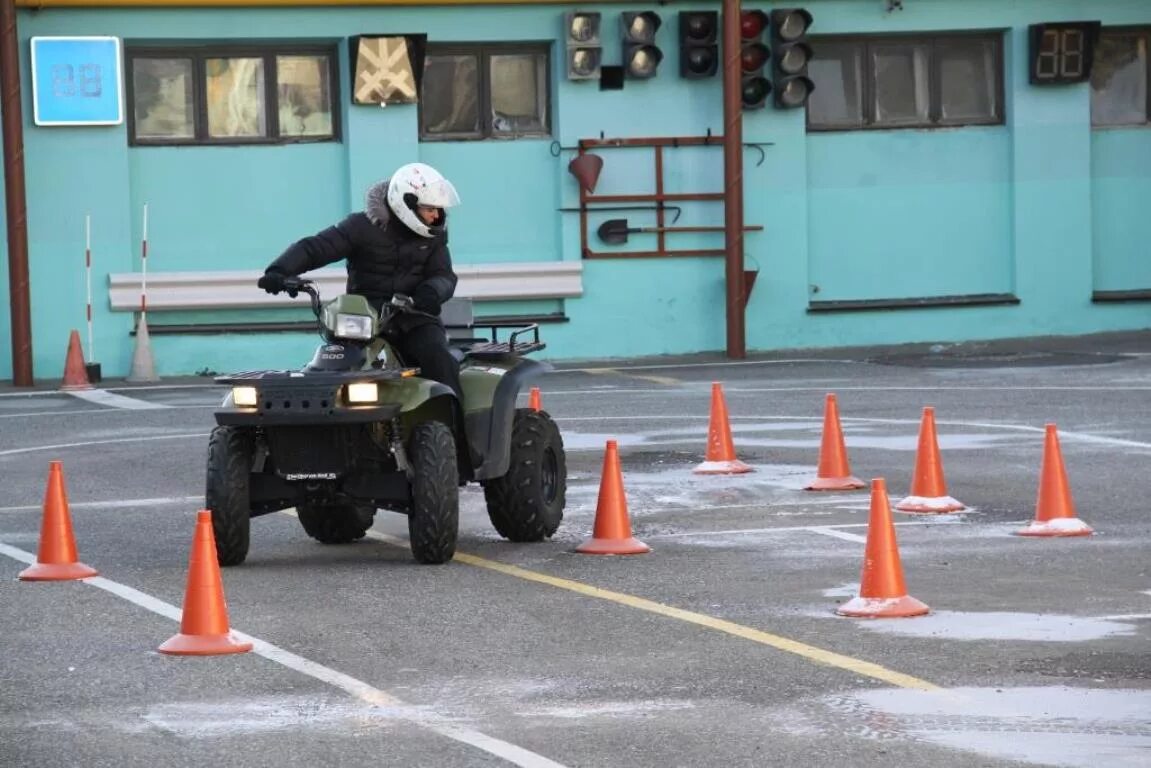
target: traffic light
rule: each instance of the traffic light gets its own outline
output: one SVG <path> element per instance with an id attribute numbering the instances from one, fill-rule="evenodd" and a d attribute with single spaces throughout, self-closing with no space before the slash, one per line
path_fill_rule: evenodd
<path id="1" fill-rule="evenodd" d="M 567 79 L 572 80 L 590 80 L 599 78 L 602 55 L 602 51 L 600 34 L 601 14 L 597 12 L 566 12 L 565 17 L 565 32 L 567 51 Z"/>
<path id="2" fill-rule="evenodd" d="M 741 41 L 740 63 L 741 67 L 741 100 L 743 109 L 759 109 L 764 107 L 768 96 L 772 89 L 771 83 L 764 75 L 764 69 L 770 58 L 769 48 L 762 40 L 767 35 L 768 16 L 761 10 L 741 11 L 740 27 Z"/>
<path id="3" fill-rule="evenodd" d="M 774 103 L 777 108 L 796 108 L 804 106 L 815 86 L 812 80 L 807 77 L 808 63 L 812 55 L 812 49 L 807 43 L 807 32 L 812 22 L 812 15 L 805 9 L 775 9 L 771 13 L 771 50 Z"/>
<path id="4" fill-rule="evenodd" d="M 718 42 L 718 30 L 719 20 L 717 11 L 680 11 L 679 16 L 679 34 L 680 76 L 687 79 L 701 79 L 715 76 L 718 70 L 719 57 Z"/>
<path id="5" fill-rule="evenodd" d="M 624 34 L 623 47 L 623 65 L 626 77 L 644 79 L 654 77 L 663 56 L 662 52 L 655 43 L 656 34 L 661 25 L 661 19 L 656 13 L 649 11 L 643 12 L 624 12 L 620 14 Z"/>

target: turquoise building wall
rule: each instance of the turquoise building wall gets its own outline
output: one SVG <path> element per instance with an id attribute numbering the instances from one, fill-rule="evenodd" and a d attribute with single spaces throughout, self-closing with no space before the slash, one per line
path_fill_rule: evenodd
<path id="1" fill-rule="evenodd" d="M 61 376 L 69 329 L 84 329 L 84 215 L 92 215 L 96 336 L 94 354 L 108 376 L 125 375 L 131 366 L 133 316 L 107 307 L 107 274 L 139 271 L 143 204 L 148 203 L 149 272 L 260 269 L 290 242 L 360 207 L 364 188 L 401 163 L 419 159 L 443 169 L 458 186 L 465 205 L 452 213 L 451 246 L 457 264 L 580 260 L 578 214 L 556 212 L 578 204 L 578 190 L 566 167 L 580 138 L 722 135 L 721 78 L 687 82 L 678 76 L 676 13 L 718 3 L 626 6 L 663 15 L 659 41 L 665 55 L 658 77 L 611 91 L 563 78 L 562 6 L 83 9 L 20 10 L 35 374 L 44 380 Z M 788 348 L 977 339 L 1151 327 L 1151 302 L 1092 304 L 1091 292 L 1151 289 L 1151 216 L 1151 127 L 1091 130 L 1089 85 L 1036 88 L 1027 84 L 1026 26 L 1039 21 L 1097 19 L 1105 25 L 1151 24 L 1151 3 L 1140 0 L 910 0 L 890 14 L 879 0 L 809 0 L 814 35 L 972 29 L 1004 30 L 1006 125 L 951 129 L 807 133 L 803 110 L 746 112 L 743 140 L 771 145 L 744 153 L 745 221 L 766 228 L 746 235 L 747 267 L 760 271 L 746 314 L 748 352 Z M 126 40 L 231 39 L 256 31 L 263 38 L 339 40 L 341 142 L 261 147 L 128 147 L 126 127 L 45 128 L 32 125 L 28 40 L 33 35 L 116 35 Z M 430 42 L 536 40 L 552 42 L 552 137 L 475 142 L 419 142 L 416 106 L 350 106 L 347 38 L 354 34 L 427 32 Z M 723 258 L 585 260 L 582 297 L 546 303 L 564 311 L 570 321 L 543 326 L 547 358 L 576 359 L 696 352 L 725 349 Z M 313 334 L 152 335 L 154 358 L 160 375 L 301 364 L 317 340 Z M 722 191 L 722 150 L 719 145 L 666 151 L 667 191 Z M 1015 305 L 810 313 L 809 302 L 1014 293 Z M 651 150 L 609 149 L 597 194 L 650 192 Z M 619 64 L 617 17 L 624 5 L 571 5 L 604 13 L 605 64 Z M 723 224 L 721 203 L 686 203 L 680 224 Z M 669 248 L 722 247 L 722 235 L 669 236 Z M 0 319 L 0 378 L 12 377 L 8 311 Z M 261 311 L 221 315 L 230 318 L 306 317 L 306 313 Z M 501 304 L 489 311 L 537 311 L 537 303 Z M 618 213 L 636 226 L 654 225 L 654 215 Z M 636 234 L 629 248 L 654 245 L 653 235 Z M 202 313 L 181 313 L 180 320 L 213 319 Z M 793 5 L 746 2 L 745 9 Z"/>

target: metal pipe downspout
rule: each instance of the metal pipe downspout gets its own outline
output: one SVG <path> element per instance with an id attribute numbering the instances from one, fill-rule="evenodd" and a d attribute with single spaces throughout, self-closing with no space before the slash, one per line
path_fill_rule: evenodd
<path id="1" fill-rule="evenodd" d="M 25 178 L 24 169 L 18 35 L 14 0 L 0 0 L 0 109 L 2 113 L 2 133 L 7 231 L 11 326 L 13 382 L 17 387 L 32 387 L 33 379 Z"/>
<path id="2" fill-rule="evenodd" d="M 726 353 L 729 358 L 742 359 L 746 357 L 744 300 L 743 295 L 743 212 L 742 147 L 742 132 L 740 0 L 723 0 L 722 24 L 723 56 L 724 181 L 725 199 L 724 203 L 726 323 Z"/>

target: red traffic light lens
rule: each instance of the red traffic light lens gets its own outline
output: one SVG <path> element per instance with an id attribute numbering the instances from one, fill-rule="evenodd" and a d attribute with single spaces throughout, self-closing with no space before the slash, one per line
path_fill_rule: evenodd
<path id="1" fill-rule="evenodd" d="M 751 44 L 743 47 L 741 51 L 741 67 L 744 72 L 753 72 L 763 67 L 767 62 L 769 55 L 768 49 L 763 44 Z"/>
<path id="2" fill-rule="evenodd" d="M 754 10 L 752 11 L 743 11 L 741 14 L 741 34 L 744 39 L 753 39 L 759 37 L 763 32 L 766 25 L 766 16 L 762 11 Z"/>

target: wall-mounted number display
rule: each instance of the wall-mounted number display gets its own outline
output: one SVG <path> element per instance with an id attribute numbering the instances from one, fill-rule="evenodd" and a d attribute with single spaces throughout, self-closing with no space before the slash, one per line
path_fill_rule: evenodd
<path id="1" fill-rule="evenodd" d="M 32 37 L 30 41 L 34 123 L 41 126 L 116 125 L 123 123 L 122 75 L 122 61 L 120 40 L 114 37 Z"/>
<path id="2" fill-rule="evenodd" d="M 1095 43 L 1099 34 L 1100 22 L 1055 22 L 1031 25 L 1029 31 L 1030 83 L 1038 85 L 1084 82 L 1089 78 L 1094 54 Z"/>

